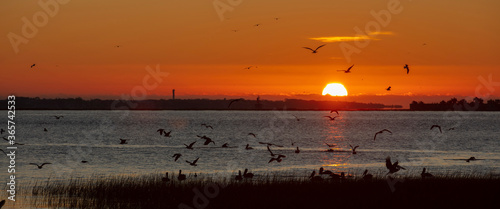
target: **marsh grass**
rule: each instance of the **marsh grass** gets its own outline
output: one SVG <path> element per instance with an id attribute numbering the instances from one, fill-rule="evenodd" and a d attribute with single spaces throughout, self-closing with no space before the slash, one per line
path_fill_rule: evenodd
<path id="1" fill-rule="evenodd" d="M 201 175 L 196 178 L 190 176 L 187 180 L 180 182 L 175 178 L 171 178 L 170 182 L 162 182 L 163 174 L 151 174 L 139 176 L 132 176 L 122 175 L 118 176 L 98 177 L 86 179 L 72 179 L 66 182 L 49 182 L 34 186 L 32 192 L 36 206 L 55 208 L 63 207 L 70 208 L 122 208 L 146 208 L 150 209 L 157 208 L 316 208 L 320 207 L 335 208 L 347 207 L 352 208 L 421 208 L 480 207 L 489 208 L 500 203 L 500 177 L 491 175 L 461 174 L 448 174 L 422 180 L 419 176 L 397 176 L 402 182 L 396 183 L 394 192 L 391 190 L 385 175 L 379 175 L 370 181 L 366 181 L 359 177 L 353 177 L 342 180 L 325 180 L 321 182 L 312 182 L 306 177 L 281 176 L 274 174 L 268 174 L 257 176 L 250 180 L 237 181 L 232 178 L 215 177 L 207 175 Z"/>

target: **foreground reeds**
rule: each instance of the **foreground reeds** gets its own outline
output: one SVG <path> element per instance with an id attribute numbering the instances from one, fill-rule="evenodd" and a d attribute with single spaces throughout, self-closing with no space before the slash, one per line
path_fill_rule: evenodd
<path id="1" fill-rule="evenodd" d="M 32 193 L 36 202 L 39 206 L 54 208 L 60 207 L 75 208 L 132 208 L 136 209 L 143 208 L 153 209 L 158 208 L 315 208 L 323 207 L 330 208 L 348 207 L 349 208 L 449 208 L 456 207 L 491 208 L 500 204 L 500 178 L 491 176 L 439 176 L 423 180 L 415 177 L 399 177 L 391 180 L 384 176 L 367 181 L 360 178 L 349 178 L 342 180 L 332 180 L 327 178 L 323 181 L 313 182 L 306 178 L 296 178 L 267 175 L 239 181 L 232 179 L 205 177 L 188 177 L 187 181 L 179 182 L 176 178 L 164 183 L 161 173 L 142 176 L 119 176 L 81 180 L 73 180 L 64 183 L 50 182 L 41 186 L 35 186 Z"/>

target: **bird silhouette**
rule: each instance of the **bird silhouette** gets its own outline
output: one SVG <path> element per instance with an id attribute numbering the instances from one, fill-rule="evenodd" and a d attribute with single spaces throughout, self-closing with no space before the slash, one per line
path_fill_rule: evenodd
<path id="1" fill-rule="evenodd" d="M 168 172 L 166 172 L 165 175 L 166 176 L 162 178 L 163 183 L 164 182 L 166 182 L 170 181 L 169 177 L 168 176 Z"/>
<path id="2" fill-rule="evenodd" d="M 441 126 L 437 125 L 432 125 L 430 129 L 431 130 L 434 128 L 438 128 L 441 134 L 442 132 Z"/>
<path id="3" fill-rule="evenodd" d="M 408 70 L 407 71 L 407 74 L 409 74 L 409 69 L 408 64 L 405 64 L 404 69 Z"/>
<path id="4" fill-rule="evenodd" d="M 159 129 L 156 131 L 160 133 L 160 135 L 162 135 L 166 132 L 165 129 L 161 129 L 163 128 Z"/>
<path id="5" fill-rule="evenodd" d="M 357 146 L 353 147 L 353 146 L 349 144 L 349 146 L 350 146 L 352 150 L 352 154 L 356 154 L 356 151 L 355 150 L 360 146 Z"/>
<path id="6" fill-rule="evenodd" d="M 304 48 L 312 51 L 312 53 L 317 53 L 317 50 L 322 47 L 326 45 L 327 44 L 324 44 L 319 46 L 315 49 L 314 50 L 308 47 L 302 47 Z"/>
<path id="7" fill-rule="evenodd" d="M 300 119 L 306 119 L 304 118 L 298 118 L 297 116 L 293 115 L 291 115 L 295 117 L 297 121 L 300 121 Z"/>
<path id="8" fill-rule="evenodd" d="M 329 119 L 333 121 L 333 119 L 334 121 L 337 116 L 333 117 L 329 116 L 325 116 L 323 117 L 328 117 Z"/>
<path id="9" fill-rule="evenodd" d="M 173 155 L 172 158 L 176 158 L 173 160 L 176 161 L 183 155 L 179 153 L 177 153 Z"/>
<path id="10" fill-rule="evenodd" d="M 241 170 L 238 171 L 239 173 L 235 178 L 236 181 L 240 181 L 244 178 L 243 177 L 241 173 Z"/>
<path id="11" fill-rule="evenodd" d="M 253 26 L 257 27 L 261 25 L 260 22 L 259 24 L 256 24 Z"/>
<path id="12" fill-rule="evenodd" d="M 373 141 L 374 140 L 375 140 L 378 134 L 380 134 L 384 132 L 389 132 L 392 136 L 392 132 L 391 131 L 387 129 L 384 129 L 375 133 Z"/>
<path id="13" fill-rule="evenodd" d="M 120 144 L 129 144 L 125 141 L 127 141 L 127 139 L 121 139 L 120 137 Z"/>
<path id="14" fill-rule="evenodd" d="M 337 146 L 333 144 L 331 145 L 325 142 L 323 143 L 329 147 L 334 147 Z"/>
<path id="15" fill-rule="evenodd" d="M 465 161 L 468 162 L 476 160 L 476 158 L 474 157 L 471 157 Z"/>
<path id="16" fill-rule="evenodd" d="M 245 169 L 243 175 L 244 178 L 248 179 L 252 179 L 254 176 L 254 174 L 249 172 L 248 173 L 248 169 Z"/>
<path id="17" fill-rule="evenodd" d="M 188 163 L 192 166 L 198 166 L 196 164 L 199 159 L 198 157 L 197 159 L 192 162 L 188 161 L 185 161 Z"/>
<path id="18" fill-rule="evenodd" d="M 296 147 L 295 153 L 298 153 L 296 154 L 300 153 L 299 147 Z"/>
<path id="19" fill-rule="evenodd" d="M 391 163 L 391 161 L 390 157 L 387 157 L 386 160 L 386 166 L 389 170 L 390 171 L 386 174 L 392 173 L 390 174 L 397 172 L 401 169 L 406 170 L 405 168 L 398 165 L 398 161 L 394 162 L 396 163 Z"/>
<path id="20" fill-rule="evenodd" d="M 28 163 L 31 165 L 35 165 L 39 168 L 37 169 L 42 169 L 43 166 L 47 164 L 53 164 L 51 163 L 44 163 L 40 165 L 39 165 L 35 163 Z"/>
<path id="21" fill-rule="evenodd" d="M 435 177 L 431 174 L 426 172 L 426 168 L 424 167 L 422 172 L 421 175 L 422 179 L 424 179 L 430 177 Z"/>
<path id="22" fill-rule="evenodd" d="M 44 132 L 47 132 L 48 131 L 45 127 L 44 130 Z"/>
<path id="23" fill-rule="evenodd" d="M 182 171 L 183 170 L 179 170 L 179 173 L 177 179 L 180 181 L 186 180 L 186 175 L 181 173 Z"/>
<path id="24" fill-rule="evenodd" d="M 367 168 L 363 173 L 363 178 L 362 176 L 363 180 L 369 181 L 367 180 L 372 180 L 373 176 L 372 174 L 369 174 Z"/>
<path id="25" fill-rule="evenodd" d="M 256 137 L 256 134 L 252 133 L 247 134 L 250 135 L 254 137 Z"/>
<path id="26" fill-rule="evenodd" d="M 29 67 L 31 68 L 35 67 L 36 64 L 33 64 Z"/>
<path id="27" fill-rule="evenodd" d="M 347 70 L 336 70 L 339 71 L 343 71 L 345 73 L 351 73 L 350 69 L 351 71 L 351 68 L 355 65 L 350 66 Z"/>
<path id="28" fill-rule="evenodd" d="M 229 147 L 228 143 L 225 143 L 221 146 L 224 148 L 228 148 Z"/>
<path id="29" fill-rule="evenodd" d="M 193 142 L 192 143 L 188 145 L 184 144 L 185 145 L 187 149 L 193 149 L 193 146 L 196 142 L 197 141 Z"/>
<path id="30" fill-rule="evenodd" d="M 278 157 L 274 158 L 271 158 L 269 162 L 267 163 L 270 163 L 274 161 L 277 161 L 278 163 L 282 161 L 282 157 L 283 158 L 287 156 L 279 154 Z"/>
<path id="31" fill-rule="evenodd" d="M 260 144 L 264 144 L 268 146 L 272 146 L 283 147 L 282 145 L 272 144 L 274 143 L 262 142 L 257 142 Z"/>
<path id="32" fill-rule="evenodd" d="M 164 132 L 164 136 L 167 137 L 171 137 L 171 132 L 173 131 L 168 131 L 170 132 Z"/>
<path id="33" fill-rule="evenodd" d="M 244 69 L 248 69 L 248 70 L 252 68 L 254 66 L 247 66 L 249 67 L 245 67 Z"/>
<path id="34" fill-rule="evenodd" d="M 201 126 L 203 126 L 207 128 L 213 129 L 213 127 L 209 125 L 205 124 L 201 124 Z"/>
<path id="35" fill-rule="evenodd" d="M 390 91 L 391 90 L 391 86 L 390 86 L 385 90 Z"/>
<path id="36" fill-rule="evenodd" d="M 248 145 L 250 144 L 247 144 L 245 148 L 247 150 L 249 150 L 254 149 Z"/>
<path id="37" fill-rule="evenodd" d="M 336 110 L 331 110 L 330 113 L 331 113 L 335 112 L 338 116 L 339 114 L 340 113 Z"/>
<path id="38" fill-rule="evenodd" d="M 65 116 L 52 116 L 55 117 L 57 119 L 63 118 Z"/>
<path id="39" fill-rule="evenodd" d="M 228 106 L 228 110 L 229 109 L 231 105 L 235 102 L 241 101 L 244 99 L 241 98 L 239 99 L 237 99 L 231 100 Z"/>

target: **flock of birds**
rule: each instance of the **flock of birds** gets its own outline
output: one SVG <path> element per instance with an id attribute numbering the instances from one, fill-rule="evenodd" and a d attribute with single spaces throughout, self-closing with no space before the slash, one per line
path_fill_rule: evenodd
<path id="1" fill-rule="evenodd" d="M 344 179 L 351 176 L 345 176 L 344 171 L 337 175 L 331 171 L 325 170 L 321 167 L 319 171 L 318 176 L 314 170 L 309 177 L 313 181 L 321 181 L 324 175 L 328 175 L 333 179 Z M 268 151 L 270 155 L 268 163 L 276 162 L 278 163 L 282 162 L 286 155 L 280 153 L 278 154 L 271 149 L 272 146 L 279 147 L 285 147 L 282 145 L 260 141 L 259 144 L 266 145 Z M 396 173 L 401 169 L 405 170 L 405 168 L 399 165 L 398 161 L 391 163 L 390 157 L 386 157 L 386 166 L 388 170 L 388 174 Z M 254 174 L 249 172 L 246 168 L 242 175 L 241 170 L 234 180 L 250 179 L 253 178 Z M 203 140 L 203 145 L 207 145 L 211 144 L 216 145 L 215 141 L 206 135 L 200 136 L 201 135 L 196 135 L 199 139 Z M 167 131 L 166 129 L 161 128 L 156 131 L 161 136 L 169 138 L 172 137 L 172 130 Z M 335 144 L 329 144 L 325 142 L 323 143 L 329 148 L 325 152 L 330 152 L 343 151 L 341 150 L 334 150 Z M 328 117 L 330 121 L 334 121 L 341 114 L 336 110 L 331 110 L 330 113 L 336 113 L 336 116 L 333 117 L 329 115 L 323 117 Z M 373 139 L 375 142 L 377 135 L 386 133 L 393 134 L 389 129 L 384 129 L 375 133 Z M 53 163 L 45 162 L 40 164 L 36 163 L 28 163 L 34 166 L 41 170 L 44 166 Z M 192 161 L 186 160 L 184 161 L 191 166 L 196 166 L 200 158 L 199 157 Z M 184 144 L 186 149 L 192 150 L 198 141 L 195 141 L 189 144 Z M 354 146 L 349 144 L 352 154 L 357 154 L 357 149 L 361 146 L 357 145 Z M 432 174 L 426 172 L 426 168 L 423 168 L 422 174 L 422 178 L 432 177 Z M 171 156 L 176 162 L 182 157 L 182 153 L 176 153 Z M 368 180 L 374 176 L 368 173 L 367 169 L 363 174 L 363 179 Z M 180 169 L 177 179 L 181 181 L 186 179 L 186 175 L 182 173 Z M 442 127 L 438 125 L 432 125 L 430 130 L 437 129 L 442 133 Z M 467 159 L 454 159 L 457 160 L 464 160 L 468 162 L 476 160 L 482 160 L 471 157 Z M 213 129 L 213 126 L 204 123 L 199 125 L 208 129 Z M 119 144 L 128 144 L 126 139 L 120 138 Z M 220 147 L 225 148 L 236 148 L 230 146 L 227 142 Z M 254 149 L 247 143 L 244 150 L 250 150 Z M 256 133 L 248 133 L 247 136 L 257 138 Z M 299 147 L 297 145 L 294 153 L 298 154 L 301 152 Z M 168 171 L 163 179 L 165 181 L 169 180 Z M 294 115 L 292 116 L 298 121 L 305 118 L 300 118 Z M 52 116 L 58 120 L 65 116 Z M 0 133 L 2 134 L 6 132 L 4 129 L 0 129 Z M 291 141 L 291 145 L 295 146 L 296 142 Z M 86 163 L 89 161 L 82 160 L 81 163 Z M 453 127 L 446 130 L 453 130 L 456 128 Z M 4 140 L 9 141 L 6 137 L 3 137 Z M 236 101 L 232 100 L 229 105 Z M 45 127 L 43 131 L 48 131 Z M 6 154 L 1 148 L 0 150 Z M 195 178 L 197 175 L 195 172 Z"/>

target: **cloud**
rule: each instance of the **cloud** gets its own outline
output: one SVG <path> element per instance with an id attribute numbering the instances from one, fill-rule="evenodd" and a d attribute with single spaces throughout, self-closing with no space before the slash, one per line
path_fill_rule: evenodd
<path id="1" fill-rule="evenodd" d="M 308 38 L 312 40 L 317 40 L 323 42 L 343 42 L 354 41 L 373 40 L 381 40 L 374 37 L 380 35 L 394 35 L 394 33 L 390 31 L 379 31 L 377 32 L 372 32 L 367 35 L 346 36 L 338 36 L 322 37 L 318 37 Z"/>

